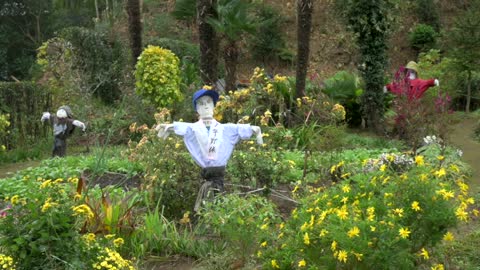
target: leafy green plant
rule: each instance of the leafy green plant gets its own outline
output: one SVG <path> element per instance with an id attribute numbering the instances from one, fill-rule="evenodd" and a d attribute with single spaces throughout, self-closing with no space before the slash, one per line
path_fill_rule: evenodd
<path id="1" fill-rule="evenodd" d="M 360 109 L 360 97 L 363 93 L 360 84 L 360 80 L 355 74 L 345 71 L 340 71 L 330 78 L 329 78 L 324 81 L 324 87 L 321 91 L 324 93 L 330 98 L 336 102 L 340 103 L 345 107 L 347 124 L 348 123 L 354 126 L 359 126 L 361 122 L 362 117 Z"/>
<path id="2" fill-rule="evenodd" d="M 130 160 L 141 163 L 145 169 L 145 179 L 144 186 L 149 191 L 148 200 L 152 202 L 157 202 L 162 209 L 166 218 L 179 217 L 181 214 L 178 209 L 192 209 L 200 183 L 200 172 L 197 165 L 192 160 L 180 138 L 174 136 L 170 137 L 166 140 L 161 140 L 156 136 L 157 132 L 153 129 L 146 129 L 143 133 L 142 138 L 137 142 L 131 141 L 129 144 L 129 149 L 126 153 Z M 160 113 L 155 116 L 161 119 L 164 115 Z M 164 123 L 164 118 L 160 122 Z M 163 113 L 167 113 L 165 109 Z"/>
<path id="3" fill-rule="evenodd" d="M 173 103 L 182 99 L 182 95 L 179 89 L 180 79 L 179 61 L 178 57 L 169 50 L 154 46 L 148 46 L 142 53 L 136 65 L 135 77 L 136 79 L 136 90 L 145 100 L 158 107 L 164 107 L 172 105 Z"/>
<path id="4" fill-rule="evenodd" d="M 409 40 L 411 47 L 415 49 L 419 52 L 424 52 L 432 49 L 435 45 L 438 34 L 432 26 L 424 24 L 416 24 L 409 34 Z"/>
<path id="5" fill-rule="evenodd" d="M 225 241 L 227 243 L 226 247 L 234 252 L 240 259 L 245 260 L 258 249 L 263 242 L 269 243 L 272 240 L 271 235 L 274 224 L 280 220 L 273 205 L 264 198 L 256 196 L 247 196 L 245 198 L 232 194 L 231 195 L 221 196 L 215 199 L 215 201 L 207 204 L 199 213 L 202 226 L 206 226 L 213 233 L 221 237 L 221 241 Z"/>

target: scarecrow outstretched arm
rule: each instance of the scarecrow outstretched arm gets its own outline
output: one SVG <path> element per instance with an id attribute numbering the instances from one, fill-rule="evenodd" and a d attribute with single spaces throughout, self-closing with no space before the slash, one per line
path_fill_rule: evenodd
<path id="1" fill-rule="evenodd" d="M 256 136 L 256 140 L 257 144 L 258 144 L 262 145 L 263 143 L 263 138 L 260 127 L 256 126 L 251 126 L 253 132 Z"/>
<path id="2" fill-rule="evenodd" d="M 46 121 L 50 119 L 50 113 L 48 112 L 43 112 L 43 114 L 41 118 L 42 123 L 44 121 Z"/>
<path id="3" fill-rule="evenodd" d="M 83 122 L 76 120 L 75 120 L 71 123 L 74 125 L 82 129 L 82 131 L 85 131 L 86 127 L 86 126 Z"/>
<path id="4" fill-rule="evenodd" d="M 166 139 L 169 135 L 173 129 L 173 124 L 160 124 L 155 127 L 155 128 L 158 132 L 157 136 L 163 139 Z"/>

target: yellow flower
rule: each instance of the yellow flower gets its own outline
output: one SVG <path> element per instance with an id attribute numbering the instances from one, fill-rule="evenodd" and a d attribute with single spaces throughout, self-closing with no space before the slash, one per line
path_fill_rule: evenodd
<path id="1" fill-rule="evenodd" d="M 429 259 L 429 255 L 428 251 L 424 248 L 422 248 L 419 254 L 419 256 L 424 256 L 422 257 L 426 260 Z"/>
<path id="2" fill-rule="evenodd" d="M 342 187 L 342 191 L 345 193 L 349 193 L 351 189 L 349 185 L 348 184 L 343 186 Z"/>
<path id="3" fill-rule="evenodd" d="M 404 210 L 401 208 L 397 208 L 393 210 L 394 214 L 396 214 L 400 217 L 403 217 Z"/>
<path id="4" fill-rule="evenodd" d="M 362 261 L 363 254 L 354 252 L 352 252 L 356 257 L 358 261 Z"/>
<path id="5" fill-rule="evenodd" d="M 323 228 L 320 232 L 320 235 L 318 236 L 322 237 L 328 234 L 328 231 L 324 229 Z"/>
<path id="6" fill-rule="evenodd" d="M 50 208 L 56 206 L 58 206 L 58 203 L 52 202 L 51 203 L 52 199 L 53 198 L 48 198 L 43 205 L 41 209 L 41 212 L 45 212 Z"/>
<path id="7" fill-rule="evenodd" d="M 84 215 L 88 217 L 89 218 L 93 218 L 94 216 L 94 214 L 88 205 L 84 204 L 74 207 L 72 207 L 73 211 L 75 212 L 74 215 Z"/>
<path id="8" fill-rule="evenodd" d="M 380 170 L 380 171 L 384 172 L 386 169 L 387 167 L 385 164 L 381 165 Z"/>
<path id="9" fill-rule="evenodd" d="M 305 233 L 304 236 L 304 243 L 307 245 L 311 244 L 310 243 L 310 241 L 308 233 Z"/>
<path id="10" fill-rule="evenodd" d="M 299 260 L 298 267 L 305 267 L 306 265 L 306 261 L 302 259 L 300 262 Z"/>
<path id="11" fill-rule="evenodd" d="M 418 166 L 423 166 L 424 164 L 424 157 L 420 155 L 421 156 L 417 156 L 415 157 L 415 161 Z"/>
<path id="12" fill-rule="evenodd" d="M 190 212 L 188 211 L 186 212 L 185 212 L 182 219 L 180 219 L 180 224 L 186 224 L 190 223 L 190 217 L 189 219 Z"/>
<path id="13" fill-rule="evenodd" d="M 432 270 L 444 270 L 444 268 L 443 264 L 436 264 L 432 266 L 431 269 Z"/>
<path id="14" fill-rule="evenodd" d="M 420 211 L 421 209 L 418 202 L 417 201 L 413 201 L 415 202 L 412 202 L 411 207 L 414 211 Z"/>
<path id="15" fill-rule="evenodd" d="M 401 228 L 400 230 L 399 228 L 399 233 L 400 237 L 404 238 L 404 239 L 408 238 L 409 234 L 410 236 L 411 230 L 410 232 L 408 228 Z"/>
<path id="16" fill-rule="evenodd" d="M 206 90 L 212 90 L 213 88 L 213 87 L 208 85 L 204 85 L 202 88 Z"/>
<path id="17" fill-rule="evenodd" d="M 118 247 L 124 244 L 124 242 L 123 238 L 116 238 L 113 242 L 115 247 Z"/>
<path id="18" fill-rule="evenodd" d="M 347 251 L 343 250 L 340 250 L 338 253 L 338 257 L 337 257 L 340 262 L 344 261 L 342 262 L 346 263 L 347 261 L 348 254 Z"/>
<path id="19" fill-rule="evenodd" d="M 266 247 L 267 245 L 267 241 L 265 241 L 261 243 L 261 247 Z"/>
<path id="20" fill-rule="evenodd" d="M 437 159 L 440 161 L 444 160 L 446 158 L 444 156 L 440 155 L 436 157 L 438 158 Z"/>
<path id="21" fill-rule="evenodd" d="M 271 260 L 271 264 L 273 268 L 279 269 L 280 268 L 276 260 Z"/>
<path id="22" fill-rule="evenodd" d="M 356 226 L 354 227 L 353 228 L 349 230 L 347 234 L 349 238 L 358 237 L 360 233 L 360 231 L 358 227 Z"/>
<path id="23" fill-rule="evenodd" d="M 342 206 L 342 208 L 337 210 L 337 216 L 342 220 L 346 219 L 348 215 L 348 214 L 347 210 L 345 206 L 346 205 Z"/>
<path id="24" fill-rule="evenodd" d="M 333 241 L 331 245 L 331 250 L 334 251 L 337 249 L 337 242 L 335 241 Z"/>
<path id="25" fill-rule="evenodd" d="M 455 214 L 459 220 L 463 221 L 467 221 L 468 219 L 468 214 L 463 208 L 459 207 L 455 212 Z"/>
<path id="26" fill-rule="evenodd" d="M 443 240 L 448 241 L 452 241 L 454 240 L 454 236 L 451 232 L 447 232 L 443 237 Z"/>
<path id="27" fill-rule="evenodd" d="M 19 197 L 20 199 L 19 195 L 14 195 L 10 200 L 11 204 L 14 205 L 18 203 L 19 201 Z"/>
<path id="28" fill-rule="evenodd" d="M 444 168 L 442 168 L 439 170 L 434 172 L 434 175 L 438 177 L 441 177 L 446 175 L 446 172 Z"/>

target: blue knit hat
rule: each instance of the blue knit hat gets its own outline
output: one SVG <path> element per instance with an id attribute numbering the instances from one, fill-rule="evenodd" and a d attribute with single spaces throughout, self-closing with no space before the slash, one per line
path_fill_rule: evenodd
<path id="1" fill-rule="evenodd" d="M 215 91 L 214 90 L 210 90 L 200 89 L 194 93 L 192 101 L 193 102 L 193 106 L 196 112 L 196 102 L 200 97 L 205 96 L 210 96 L 212 99 L 214 103 L 214 107 L 215 106 L 219 98 L 219 94 Z"/>

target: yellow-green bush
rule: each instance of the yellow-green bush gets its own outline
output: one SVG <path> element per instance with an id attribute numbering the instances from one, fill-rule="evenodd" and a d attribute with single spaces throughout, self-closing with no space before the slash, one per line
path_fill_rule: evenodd
<path id="1" fill-rule="evenodd" d="M 8 122 L 9 114 L 0 114 L 0 134 L 2 137 L 7 133 L 7 129 L 10 125 L 10 124 L 9 120 Z M 0 152 L 3 151 L 7 150 L 6 149 L 5 145 L 1 144 L 3 142 L 0 142 Z"/>
<path id="2" fill-rule="evenodd" d="M 141 54 L 136 65 L 135 75 L 136 81 L 136 92 L 140 95 L 147 101 L 158 107 L 166 107 L 183 98 L 179 88 L 181 79 L 180 76 L 179 61 L 178 57 L 169 50 L 154 46 L 148 46 Z"/>

